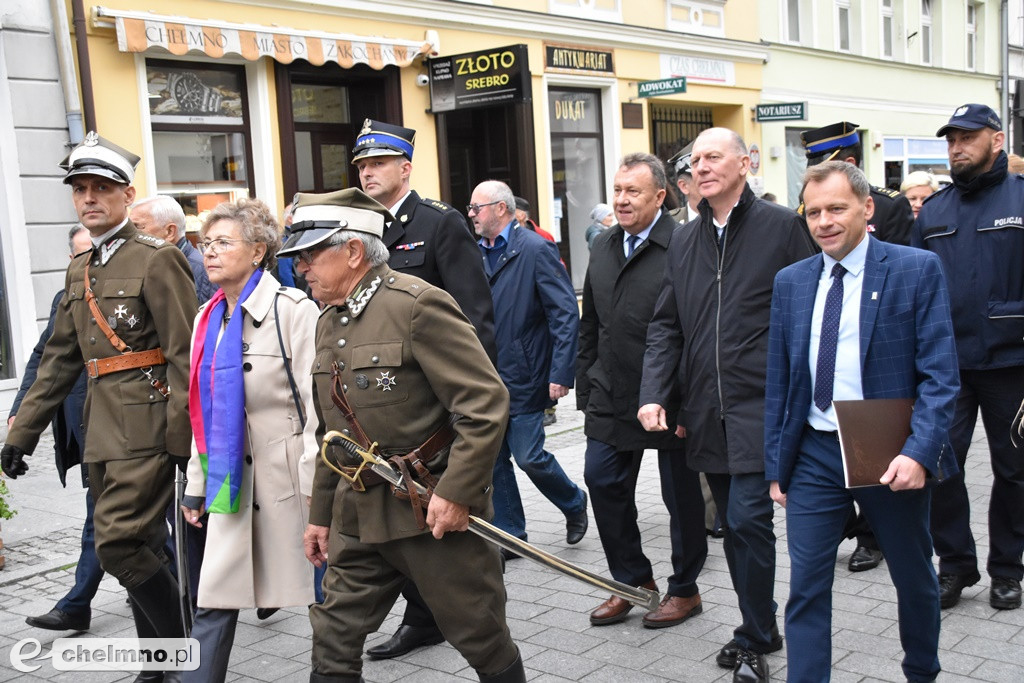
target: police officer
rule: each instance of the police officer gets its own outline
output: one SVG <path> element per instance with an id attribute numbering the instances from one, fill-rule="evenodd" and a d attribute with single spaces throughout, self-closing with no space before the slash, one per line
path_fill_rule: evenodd
<path id="1" fill-rule="evenodd" d="M 806 153 L 808 167 L 833 160 L 846 161 L 859 167 L 862 159 L 862 149 L 856 124 L 844 121 L 804 132 L 801 137 Z M 910 244 L 910 230 L 914 220 L 913 212 L 907 199 L 897 191 L 885 187 L 871 186 L 870 195 L 876 209 L 867 228 L 874 238 L 895 244 L 906 245 Z"/>
<path id="2" fill-rule="evenodd" d="M 389 265 L 392 269 L 421 278 L 451 294 L 472 324 L 490 360 L 496 364 L 493 306 L 480 255 L 464 217 L 453 208 L 437 200 L 421 198 L 410 186 L 416 130 L 367 119 L 355 143 L 353 163 L 357 167 L 363 191 L 388 209 L 393 217 L 386 227 L 382 240 L 389 251 Z M 381 659 L 397 657 L 418 647 L 443 642 L 444 638 L 414 584 L 410 582 L 403 591 L 407 606 L 401 626 L 387 642 L 369 649 L 367 653 L 371 658 Z"/>
<path id="3" fill-rule="evenodd" d="M 390 457 L 415 450 L 437 480 L 424 519 L 410 503 L 395 497 L 381 480 L 361 479 L 358 487 L 341 478 L 321 460 L 317 461 L 306 541 L 307 557 L 318 566 L 327 561 L 324 605 L 313 605 L 310 616 L 314 630 L 311 681 L 360 681 L 364 639 L 382 623 L 408 577 L 415 581 L 448 638 L 485 682 L 526 681 L 521 659 L 505 622 L 505 597 L 499 553 L 480 538 L 467 533 L 468 514 L 485 515 L 491 512 L 491 472 L 502 439 L 509 396 L 468 321 L 450 295 L 421 279 L 392 270 L 381 238 L 389 212 L 356 188 L 325 195 L 298 194 L 291 237 L 279 253 L 294 256 L 316 299 L 328 304 L 318 322 L 313 373 L 321 429 L 351 434 Z M 462 417 L 447 428 L 452 413 Z"/>
<path id="4" fill-rule="evenodd" d="M 830 160 L 846 161 L 859 167 L 862 157 L 860 140 L 856 123 L 840 122 L 805 132 L 800 136 L 806 150 L 808 167 Z M 876 238 L 893 244 L 908 245 L 914 217 L 909 201 L 897 191 L 882 187 L 870 186 L 870 195 L 875 208 L 866 229 Z M 871 529 L 864 516 L 851 510 L 851 516 L 844 535 L 848 538 L 857 538 L 857 546 L 848 561 L 848 569 L 852 572 L 865 571 L 876 568 L 884 557 Z"/>
<path id="5" fill-rule="evenodd" d="M 191 324 L 197 309 L 197 298 L 187 262 L 176 246 L 137 231 L 127 212 L 136 194 L 132 184 L 138 157 L 91 132 L 62 163 L 80 222 L 91 232 L 93 248 L 75 257 L 67 272 L 64 297 L 55 316 L 53 333 L 44 349 L 37 378 L 26 395 L 2 452 L 2 471 L 13 479 L 29 469 L 24 457 L 29 455 L 84 366 L 89 375 L 85 408 L 86 430 L 84 461 L 89 467 L 90 488 L 95 502 L 94 518 L 96 551 L 103 569 L 116 577 L 129 593 L 139 637 L 182 637 L 183 629 L 175 582 L 163 550 L 167 540 L 164 513 L 173 495 L 173 472 L 177 460 L 185 461 L 190 453 L 191 432 L 187 410 L 187 394 Z M 164 680 L 160 672 L 143 672 L 142 680 Z"/>

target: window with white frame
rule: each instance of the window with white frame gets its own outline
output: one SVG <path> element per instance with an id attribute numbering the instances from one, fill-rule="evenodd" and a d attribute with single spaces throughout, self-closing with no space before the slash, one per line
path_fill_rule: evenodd
<path id="1" fill-rule="evenodd" d="M 880 40 L 881 54 L 883 58 L 892 59 L 894 56 L 895 32 L 894 9 L 893 4 L 895 0 L 881 0 L 881 21 Z"/>
<path id="2" fill-rule="evenodd" d="M 621 0 L 548 0 L 549 12 L 554 15 L 567 16 L 586 19 L 622 22 Z"/>
<path id="3" fill-rule="evenodd" d="M 972 71 L 976 70 L 977 66 L 977 41 L 978 7 L 974 2 L 968 1 L 966 5 L 966 69 Z"/>
<path id="4" fill-rule="evenodd" d="M 932 0 L 921 0 L 921 58 L 923 64 L 932 64 L 932 31 L 933 29 Z"/>
<path id="5" fill-rule="evenodd" d="M 843 52 L 851 52 L 851 47 L 852 21 L 850 0 L 836 0 L 836 50 Z"/>
<path id="6" fill-rule="evenodd" d="M 784 0 L 784 6 L 785 10 L 784 17 L 784 39 L 788 42 L 795 43 L 799 43 L 801 39 L 801 4 L 800 0 Z"/>

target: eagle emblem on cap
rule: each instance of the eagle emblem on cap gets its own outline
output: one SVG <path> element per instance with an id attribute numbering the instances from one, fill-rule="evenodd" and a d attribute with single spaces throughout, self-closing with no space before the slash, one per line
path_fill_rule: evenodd
<path id="1" fill-rule="evenodd" d="M 961 116 L 968 112 L 968 106 L 966 106 L 966 105 L 959 108 L 954 112 L 954 116 Z"/>
<path id="2" fill-rule="evenodd" d="M 95 146 L 99 144 L 99 138 L 98 134 L 94 131 L 90 131 L 85 137 L 82 144 L 90 147 Z"/>
<path id="3" fill-rule="evenodd" d="M 371 119 L 365 118 L 363 127 L 360 132 L 360 135 L 366 135 L 372 132 Z"/>

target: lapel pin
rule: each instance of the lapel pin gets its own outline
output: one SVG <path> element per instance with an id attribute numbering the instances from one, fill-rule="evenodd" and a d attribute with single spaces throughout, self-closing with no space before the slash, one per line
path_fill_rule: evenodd
<path id="1" fill-rule="evenodd" d="M 873 300 L 877 300 L 878 298 L 878 292 L 873 290 L 871 298 Z"/>

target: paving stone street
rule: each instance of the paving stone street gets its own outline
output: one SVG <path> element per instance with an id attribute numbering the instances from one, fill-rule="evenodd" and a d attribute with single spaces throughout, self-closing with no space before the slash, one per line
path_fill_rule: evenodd
<path id="1" fill-rule="evenodd" d="M 704 613 L 672 629 L 643 629 L 637 608 L 624 623 L 593 628 L 587 616 L 607 595 L 522 559 L 509 562 L 506 575 L 509 626 L 522 651 L 529 681 L 548 683 L 570 681 L 599 682 L 682 681 L 697 683 L 731 680 L 731 673 L 715 666 L 715 655 L 740 620 L 720 541 L 713 540 L 700 584 Z M 18 516 L 2 525 L 7 567 L 0 573 L 0 681 L 133 681 L 135 674 L 122 672 L 65 673 L 54 670 L 48 658 L 30 675 L 12 669 L 11 647 L 26 637 L 40 640 L 45 654 L 55 638 L 73 635 L 29 628 L 24 617 L 46 613 L 72 584 L 85 500 L 75 469 L 68 477 L 68 489 L 59 488 L 49 442 L 42 442 L 30 462 L 30 473 L 10 484 Z M 832 680 L 841 683 L 903 680 L 894 590 L 884 565 L 872 571 L 852 575 L 845 566 L 854 544 L 848 540 L 838 551 L 834 594 Z M 982 570 L 982 582 L 965 590 L 961 604 L 943 612 L 940 682 L 981 681 L 1020 683 L 1024 677 L 1024 610 L 998 611 L 988 605 L 989 580 Z M 311 628 L 304 609 L 288 609 L 260 623 L 252 609 L 242 612 L 231 657 L 229 681 L 307 681 L 310 667 Z M 578 546 L 566 546 L 564 518 L 520 472 L 519 481 L 527 514 L 529 540 L 550 552 L 604 575 L 608 574 L 595 525 Z M 392 661 L 365 661 L 363 676 L 370 682 L 410 680 L 415 676 L 418 683 L 476 680 L 474 672 L 453 648 L 443 645 L 418 650 Z M 669 571 L 668 516 L 660 499 L 655 457 L 644 461 L 637 498 L 644 542 L 662 590 Z M 562 400 L 556 424 L 548 428 L 548 446 L 574 480 L 582 485 L 585 442 L 581 414 L 575 411 L 573 396 Z M 76 637 L 127 637 L 135 635 L 124 590 L 108 575 L 94 601 L 91 630 Z M 987 555 L 986 513 L 991 477 L 983 431 L 979 422 L 967 467 L 981 567 Z M 775 590 L 781 624 L 789 577 L 784 510 L 777 508 L 778 568 Z M 383 641 L 397 628 L 404 603 L 401 599 L 380 631 L 368 640 L 368 647 Z M 785 650 L 768 658 L 774 681 L 785 681 Z"/>

